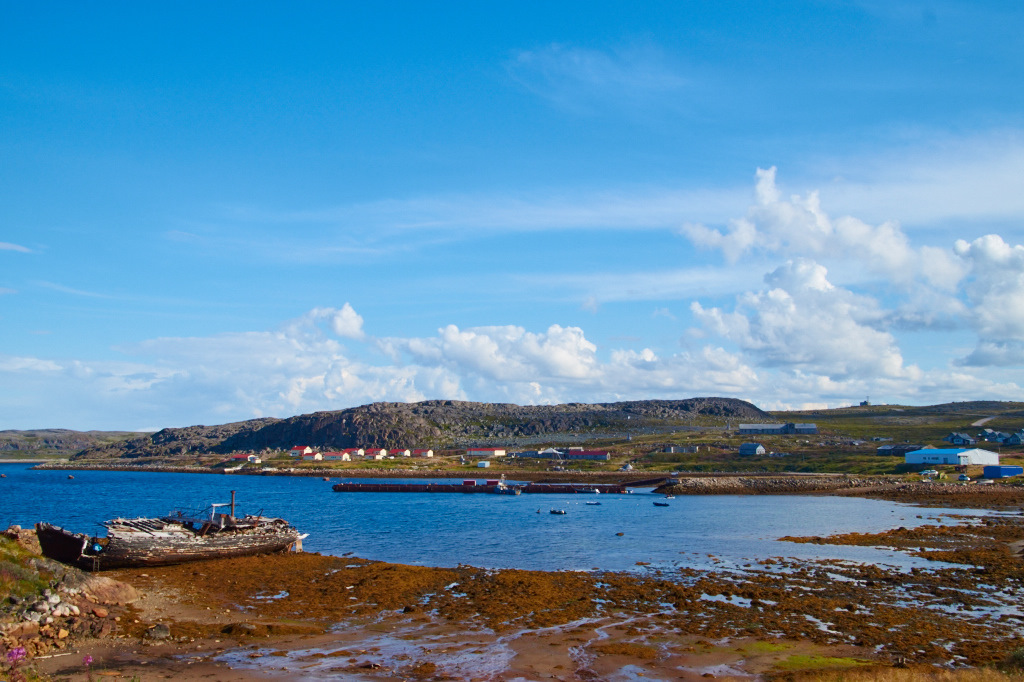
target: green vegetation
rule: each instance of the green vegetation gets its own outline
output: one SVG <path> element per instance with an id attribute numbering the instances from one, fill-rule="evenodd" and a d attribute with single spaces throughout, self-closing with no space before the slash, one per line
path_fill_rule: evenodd
<path id="1" fill-rule="evenodd" d="M 0 537 L 0 594 L 10 595 L 20 599 L 30 595 L 40 594 L 47 585 L 47 579 L 31 566 L 29 560 L 33 557 L 30 553 L 18 545 L 14 540 L 4 537 Z"/>
<path id="2" fill-rule="evenodd" d="M 802 671 L 813 670 L 834 670 L 855 668 L 872 665 L 870 661 L 849 657 L 835 657 L 800 654 L 794 654 L 777 663 L 775 667 L 778 670 L 798 670 Z"/>

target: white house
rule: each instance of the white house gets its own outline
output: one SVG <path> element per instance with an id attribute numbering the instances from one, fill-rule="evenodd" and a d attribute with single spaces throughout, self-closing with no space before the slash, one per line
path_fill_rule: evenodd
<path id="1" fill-rule="evenodd" d="M 323 455 L 318 452 L 311 452 L 302 455 L 302 461 L 323 461 Z"/>
<path id="2" fill-rule="evenodd" d="M 346 451 L 339 451 L 337 452 L 329 452 L 323 453 L 323 460 L 342 461 L 351 461 L 351 455 Z"/>
<path id="3" fill-rule="evenodd" d="M 978 449 L 950 448 L 952 449 L 931 448 L 907 452 L 904 459 L 907 464 L 923 464 L 932 465 L 937 464 L 962 465 L 999 465 L 999 453 Z"/>
<path id="4" fill-rule="evenodd" d="M 506 456 L 506 450 L 503 448 L 475 448 L 471 449 L 466 449 L 466 457 L 485 457 L 489 458 L 502 457 Z"/>
<path id="5" fill-rule="evenodd" d="M 366 456 L 375 460 L 382 460 L 386 458 L 388 453 L 386 449 L 371 449 L 366 452 Z"/>
<path id="6" fill-rule="evenodd" d="M 348 454 L 350 458 L 354 456 L 363 457 L 366 455 L 365 450 L 361 448 L 344 448 L 341 452 Z"/>
<path id="7" fill-rule="evenodd" d="M 389 454 L 393 456 L 411 457 L 412 452 L 408 449 L 399 448 L 397 449 L 393 449 L 389 451 Z"/>
<path id="8" fill-rule="evenodd" d="M 305 455 L 313 453 L 313 449 L 308 446 L 294 446 L 290 451 L 290 455 L 293 457 L 301 457 Z"/>
<path id="9" fill-rule="evenodd" d="M 739 452 L 740 455 L 762 455 L 766 453 L 766 450 L 760 443 L 744 443 L 740 445 Z"/>
<path id="10" fill-rule="evenodd" d="M 429 458 L 433 458 L 435 452 L 431 449 L 412 449 L 412 456 L 416 457 Z"/>

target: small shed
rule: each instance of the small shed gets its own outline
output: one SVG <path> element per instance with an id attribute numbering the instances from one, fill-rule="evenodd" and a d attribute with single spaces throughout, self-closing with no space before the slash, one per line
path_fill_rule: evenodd
<path id="1" fill-rule="evenodd" d="M 1024 474 L 1024 467 L 1012 465 L 993 465 L 983 467 L 983 474 L 985 478 L 992 479 L 998 479 L 1018 476 Z"/>
<path id="2" fill-rule="evenodd" d="M 484 460 L 482 460 L 477 462 L 477 467 L 480 468 L 489 468 L 490 466 L 490 461 Z"/>
<path id="3" fill-rule="evenodd" d="M 743 443 L 739 449 L 739 455 L 762 455 L 766 453 L 764 446 L 758 443 Z"/>

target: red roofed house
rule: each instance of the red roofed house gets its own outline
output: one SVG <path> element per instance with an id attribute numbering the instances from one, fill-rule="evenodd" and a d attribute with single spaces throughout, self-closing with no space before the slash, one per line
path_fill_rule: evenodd
<path id="1" fill-rule="evenodd" d="M 323 453 L 323 460 L 346 461 L 351 461 L 351 457 L 349 453 L 345 451 L 338 452 L 327 452 Z"/>
<path id="2" fill-rule="evenodd" d="M 502 457 L 506 456 L 506 450 L 503 448 L 472 448 L 466 450 L 466 457 L 483 457 L 487 458 Z"/>
<path id="3" fill-rule="evenodd" d="M 434 454 L 432 449 L 412 449 L 412 457 L 418 457 L 433 458 Z"/>
<path id="4" fill-rule="evenodd" d="M 300 457 L 304 455 L 311 454 L 314 450 L 308 446 L 294 446 L 290 451 L 290 455 L 293 457 Z"/>

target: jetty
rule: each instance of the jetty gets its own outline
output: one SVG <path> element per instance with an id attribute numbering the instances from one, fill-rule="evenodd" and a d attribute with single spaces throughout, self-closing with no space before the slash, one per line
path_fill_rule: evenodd
<path id="1" fill-rule="evenodd" d="M 457 493 L 469 494 L 474 493 L 517 495 L 522 494 L 627 494 L 631 492 L 626 486 L 615 484 L 566 483 L 508 483 L 502 479 L 465 479 L 460 482 L 446 483 L 374 483 L 344 482 L 336 484 L 331 488 L 337 492 Z"/>

